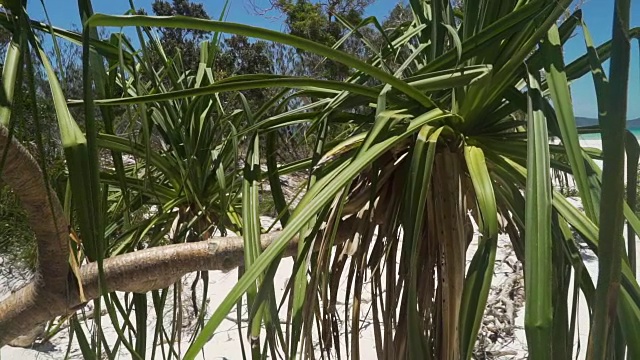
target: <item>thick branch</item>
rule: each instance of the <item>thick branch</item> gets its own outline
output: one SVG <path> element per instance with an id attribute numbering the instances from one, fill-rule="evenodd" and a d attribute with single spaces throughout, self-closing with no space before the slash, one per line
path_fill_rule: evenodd
<path id="1" fill-rule="evenodd" d="M 65 306 L 67 293 L 70 288 L 68 284 L 69 276 L 68 256 L 69 252 L 69 229 L 61 206 L 54 192 L 47 184 L 36 162 L 26 149 L 14 139 L 9 139 L 8 130 L 0 125 L 0 165 L 0 179 L 10 187 L 18 197 L 29 216 L 29 224 L 36 237 L 38 249 L 38 268 L 36 279 L 30 284 L 0 303 L 0 346 L 20 335 L 33 329 L 35 325 L 47 320 L 50 305 L 54 308 Z"/>
<path id="2" fill-rule="evenodd" d="M 4 165 L 0 170 L 0 179 L 8 185 L 19 198 L 22 206 L 28 214 L 29 224 L 36 237 L 38 248 L 38 263 L 43 282 L 47 285 L 63 288 L 67 281 L 68 270 L 69 232 L 69 226 L 64 215 L 62 207 L 53 190 L 47 185 L 38 165 L 28 151 L 14 139 L 8 139 L 8 130 L 0 126 L 0 162 L 6 148 L 7 155 Z"/>
<path id="3" fill-rule="evenodd" d="M 38 166 L 27 150 L 15 140 L 9 140 L 7 130 L 0 126 L 0 155 L 8 148 L 5 165 L 0 174 L 0 178 L 10 186 L 20 199 L 29 216 L 29 221 L 37 239 L 39 262 L 35 280 L 0 302 L 0 348 L 17 337 L 58 316 L 72 313 L 79 307 L 83 306 L 77 290 L 77 284 L 68 266 L 68 226 L 58 199 L 48 187 Z M 205 270 L 220 270 L 227 271 L 244 264 L 244 242 L 242 237 L 216 237 L 204 242 L 185 243 L 152 248 L 125 254 L 103 260 L 107 291 L 145 292 L 170 286 L 187 273 Z M 80 275 L 86 300 L 96 299 L 100 294 L 97 263 L 90 263 L 81 267 Z M 338 230 L 336 244 L 348 239 L 352 233 L 352 218 L 343 222 Z M 261 236 L 262 248 L 266 248 L 279 236 L 280 231 Z M 283 256 L 293 256 L 298 247 L 296 237 L 285 250 Z"/>
<path id="4" fill-rule="evenodd" d="M 105 260 L 104 265 L 108 291 L 122 291 L 143 293 L 169 286 L 186 274 L 196 271 L 213 270 L 229 271 L 240 266 L 244 263 L 244 245 L 242 237 L 214 237 L 207 241 L 169 245 L 147 249 L 125 254 Z M 81 267 L 82 282 L 87 297 L 94 298 L 99 295 L 97 264 L 91 263 Z M 282 232 L 273 232 L 262 236 L 261 240 L 263 249 L 267 248 Z M 297 250 L 297 238 L 289 244 L 283 256 L 293 256 Z"/>
<path id="5" fill-rule="evenodd" d="M 242 237 L 214 237 L 207 241 L 177 244 L 151 248 L 121 255 L 103 260 L 104 270 L 107 290 L 143 293 L 169 286 L 190 272 L 206 270 L 218 270 L 227 271 L 244 264 L 244 243 Z M 71 313 L 83 305 L 76 291 L 69 291 L 69 297 L 62 301 L 52 301 L 52 295 L 40 296 L 39 287 L 34 282 L 17 292 L 0 304 L 0 325 L 5 313 L 10 312 L 15 313 L 14 318 L 28 313 L 30 320 L 26 332 L 41 323 L 59 316 Z M 96 262 L 83 265 L 80 272 L 85 296 L 88 300 L 97 298 L 100 294 L 98 283 L 98 271 Z M 5 322 L 0 329 L 0 345 L 6 344 L 16 332 L 17 324 Z M 338 231 L 335 243 L 338 244 L 346 240 L 350 236 L 351 220 L 346 220 Z M 266 249 L 282 232 L 274 232 L 261 236 L 262 249 Z M 298 238 L 294 238 L 282 254 L 286 257 L 295 255 L 298 248 Z M 22 299 L 32 299 L 31 302 L 23 302 Z M 55 294 L 53 299 L 60 299 Z M 20 331 L 25 331 L 21 325 Z"/>

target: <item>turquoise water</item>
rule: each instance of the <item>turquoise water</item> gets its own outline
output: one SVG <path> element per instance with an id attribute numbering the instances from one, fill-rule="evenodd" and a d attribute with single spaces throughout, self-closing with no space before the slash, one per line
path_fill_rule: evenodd
<path id="1" fill-rule="evenodd" d="M 598 133 L 594 133 L 592 134 L 583 134 L 579 135 L 580 139 L 583 140 L 600 140 L 601 138 L 600 134 Z M 627 130 L 630 130 L 636 137 L 636 138 L 640 139 L 640 128 L 631 128 Z"/>
<path id="2" fill-rule="evenodd" d="M 598 133 L 594 134 L 583 134 L 579 135 L 579 138 L 582 140 L 600 140 L 601 138 L 600 134 L 596 134 Z"/>

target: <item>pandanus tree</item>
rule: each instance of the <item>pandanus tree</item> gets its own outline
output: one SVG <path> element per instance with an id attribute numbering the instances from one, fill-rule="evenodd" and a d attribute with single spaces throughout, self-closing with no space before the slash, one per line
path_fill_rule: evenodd
<path id="1" fill-rule="evenodd" d="M 122 303 L 118 297 L 98 299 L 95 308 L 99 313 L 103 301 L 114 323 L 117 316 L 127 317 L 135 306 L 137 325 L 118 328 L 121 341 L 102 348 L 109 353 L 116 353 L 121 346 L 139 356 L 145 357 L 146 338 L 137 335 L 134 343 L 122 334 L 146 333 L 146 309 L 150 299 L 143 293 L 175 285 L 172 302 L 167 300 L 168 290 L 154 291 L 151 298 L 157 314 L 163 314 L 167 307 L 172 308 L 174 321 L 158 321 L 151 356 L 155 356 L 157 343 L 169 343 L 171 352 L 180 339 L 182 327 L 181 276 L 193 270 L 236 268 L 242 261 L 241 247 L 214 265 L 199 266 L 193 261 L 183 265 L 189 270 L 144 276 L 138 281 L 126 275 L 114 282 L 102 264 L 103 259 L 161 245 L 208 240 L 216 232 L 226 236 L 227 229 L 242 233 L 242 224 L 239 200 L 243 182 L 240 174 L 237 130 L 246 119 L 243 112 L 224 107 L 217 95 L 191 97 L 118 109 L 106 108 L 100 110 L 103 130 L 97 135 L 93 109 L 85 110 L 86 138 L 70 113 L 56 75 L 49 59 L 33 35 L 35 30 L 52 32 L 54 42 L 63 40 L 82 45 L 84 35 L 29 20 L 27 14 L 19 6 L 12 9 L 3 25 L 15 34 L 2 79 L 10 101 L 21 102 L 23 96 L 19 92 L 14 98 L 13 83 L 22 84 L 21 70 L 33 71 L 34 63 L 22 53 L 31 48 L 37 50 L 38 59 L 48 72 L 57 112 L 63 145 L 66 151 L 68 192 L 55 194 L 41 181 L 48 173 L 40 173 L 26 151 L 12 139 L 12 131 L 19 119 L 7 104 L 3 109 L 3 148 L 7 153 L 7 182 L 19 196 L 32 191 L 35 197 L 51 197 L 51 210 L 46 217 L 58 223 L 53 226 L 32 213 L 32 220 L 64 232 L 72 228 L 72 238 L 81 241 L 73 244 L 72 268 L 78 284 L 61 280 L 55 284 L 57 295 L 67 298 L 49 314 L 37 314 L 22 327 L 8 326 L 0 334 L 2 345 L 35 324 L 54 314 L 64 321 L 71 310 L 100 295 L 100 287 L 106 283 L 109 289 L 129 292 Z M 179 56 L 169 58 L 161 44 L 146 27 L 136 33 L 144 49 L 138 52 L 123 34 L 114 34 L 106 41 L 98 41 L 96 32 L 87 33 L 85 76 L 95 82 L 83 84 L 99 97 L 121 96 L 127 98 L 199 87 L 213 83 L 215 75 L 212 66 L 219 50 L 218 35 L 202 45 L 198 71 L 188 70 Z M 56 259 L 59 272 L 66 273 L 67 236 L 58 237 L 56 245 L 36 231 L 41 257 Z M 39 304 L 47 299 L 38 292 L 38 287 L 48 288 L 48 282 L 33 282 L 29 290 L 10 299 L 8 307 L 20 302 Z M 196 301 L 195 291 L 199 276 L 193 286 L 192 304 L 199 316 L 204 316 L 207 296 L 207 271 L 199 274 L 203 279 L 202 302 Z M 25 165 L 38 185 L 17 181 L 27 170 L 15 170 L 16 162 Z M 101 351 L 101 345 L 85 346 L 86 342 L 80 341 L 85 357 Z M 8 310 L 0 323 L 16 325 L 14 314 Z M 79 265 L 88 260 L 98 267 L 84 274 Z M 219 246 L 222 254 L 239 245 L 229 241 Z M 79 7 L 84 18 L 92 13 L 88 2 Z M 39 273 L 49 273 L 52 265 L 40 261 Z M 137 259 L 129 264 L 134 267 L 145 260 Z M 82 330 L 73 318 L 74 330 Z M 27 210 L 33 205 L 22 199 Z M 64 201 L 64 210 L 60 211 L 60 199 Z M 59 254 L 42 256 L 54 250 Z"/>
<path id="2" fill-rule="evenodd" d="M 313 357 L 317 340 L 325 354 L 346 340 L 350 356 L 359 358 L 359 314 L 365 285 L 370 288 L 378 358 L 470 359 L 493 275 L 499 232 L 505 231 L 525 269 L 525 326 L 531 359 L 568 358 L 573 356 L 578 293 L 584 294 L 593 320 L 587 352 L 590 358 L 640 358 L 640 346 L 635 342 L 640 324 L 640 288 L 634 276 L 635 252 L 624 253 L 622 231 L 625 218 L 631 240 L 640 229 L 640 223 L 622 197 L 623 141 L 630 39 L 638 37 L 638 30 L 629 30 L 629 1 L 616 1 L 613 40 L 595 48 L 579 11 L 557 24 L 572 1 L 466 1 L 456 8 L 448 1 L 410 1 L 412 19 L 385 33 L 382 48 L 371 46 L 374 55 L 366 61 L 305 39 L 240 24 L 176 17 L 85 15 L 84 42 L 87 89 L 108 77 L 88 68 L 92 52 L 118 49 L 113 80 L 128 95 L 118 99 L 113 93 L 85 94 L 88 142 L 77 141 L 88 159 L 96 159 L 98 147 L 139 155 L 143 168 L 128 170 L 116 160 L 116 175 L 102 177 L 127 202 L 169 199 L 210 183 L 194 195 L 205 196 L 171 217 L 188 213 L 196 219 L 206 219 L 205 203 L 217 214 L 230 212 L 219 189 L 226 174 L 217 167 L 215 154 L 205 163 L 190 163 L 209 175 L 193 177 L 190 166 L 174 174 L 189 146 L 202 137 L 202 123 L 210 120 L 208 106 L 218 106 L 214 94 L 270 87 L 285 89 L 254 113 L 248 105 L 220 120 L 243 118 L 248 126 L 235 134 L 248 139 L 242 178 L 241 221 L 236 221 L 244 239 L 244 274 L 203 327 L 185 355 L 193 359 L 237 301 L 247 293 L 253 357 L 265 356 L 259 340 L 266 339 L 268 351 L 281 352 L 286 358 Z M 147 81 L 155 82 L 158 91 L 150 91 L 135 75 L 141 65 L 127 63 L 128 48 L 117 38 L 107 48 L 92 35 L 98 26 L 180 27 L 213 32 L 226 32 L 283 43 L 337 61 L 352 69 L 350 78 L 341 82 L 269 75 L 239 76 L 216 82 L 206 78 L 206 65 L 195 75 L 157 81 L 158 73 L 146 71 Z M 591 72 L 597 92 L 604 152 L 580 148 L 568 83 Z M 94 104 L 107 114 L 112 106 L 133 104 L 140 115 L 144 136 L 140 147 L 113 135 L 100 135 L 90 125 Z M 271 135 L 280 128 L 305 121 L 316 142 L 314 157 L 284 166 L 274 161 L 277 138 Z M 79 216 L 86 256 L 97 263 L 97 273 L 109 280 L 108 256 L 114 255 L 104 250 L 105 224 L 95 221 L 104 217 L 96 203 L 82 202 L 77 210 L 96 215 L 95 219 Z M 268 241 L 259 234 L 257 185 L 268 177 L 284 229 Z M 309 171 L 308 188 L 301 201 L 290 214 L 278 185 L 278 173 L 304 168 Z M 276 299 L 272 279 L 282 256 L 291 252 L 292 242 L 297 248 L 287 299 Z M 552 187 L 552 171 L 573 176 L 585 210 L 577 209 Z M 71 193 L 83 200 L 100 198 L 99 171 L 94 163 L 91 178 L 71 178 Z M 585 55 L 565 66 L 561 47 L 580 25 L 584 29 Z M 578 232 L 600 259 L 597 286 L 584 266 L 572 231 Z M 178 156 L 154 156 L 148 125 L 153 124 Z M 326 135 L 332 127 L 351 125 L 351 134 L 337 145 Z M 177 132 L 195 139 L 175 137 L 167 130 L 185 116 L 193 131 Z M 284 332 L 277 318 L 279 304 L 288 304 L 289 324 Z M 70 166 L 81 166 L 74 144 L 64 140 Z M 260 139 L 265 139 L 267 174 L 260 173 Z M 315 101 L 291 110 L 285 104 L 298 96 Z M 340 321 L 350 322 L 351 335 L 344 339 L 335 329 Z M 353 304 L 345 320 L 336 311 L 337 301 Z M 342 20 L 356 37 L 360 26 L 378 23 L 372 18 L 355 25 Z M 340 298 L 339 284 L 344 273 L 349 281 L 345 298 Z M 478 246 L 467 269 L 464 262 L 471 242 Z M 611 57 L 610 83 L 600 64 Z M 166 201 L 159 216 L 181 206 Z M 478 225 L 480 236 L 474 237 L 469 212 Z M 635 158 L 633 140 L 628 138 L 628 157 Z M 604 157 L 603 172 L 592 160 Z M 134 234 L 126 243 L 137 243 L 139 235 Z M 106 283 L 102 291 L 118 290 Z M 133 353 L 145 350 L 137 343 Z M 76 130 L 74 140 L 85 138 Z M 550 136 L 561 141 L 551 145 Z M 265 324 L 267 337 L 260 336 Z"/>
<path id="3" fill-rule="evenodd" d="M 609 332 L 614 321 L 626 339 L 630 355 L 636 352 L 631 343 L 637 307 L 637 283 L 620 252 L 621 238 L 598 240 L 598 224 L 621 224 L 622 203 L 608 202 L 620 197 L 620 190 L 601 203 L 601 176 L 591 159 L 601 155 L 580 149 L 567 82 L 592 71 L 599 89 L 604 88 L 600 63 L 611 55 L 610 43 L 595 49 L 586 35 L 587 55 L 564 67 L 561 47 L 583 20 L 578 12 L 557 27 L 556 23 L 570 2 L 467 2 L 459 14 L 446 2 L 411 2 L 414 19 L 388 35 L 388 43 L 368 62 L 360 62 L 344 54 L 300 39 L 238 26 L 227 26 L 227 30 L 284 42 L 343 62 L 356 69 L 351 79 L 340 86 L 308 82 L 312 93 L 340 91 L 316 104 L 313 112 L 303 109 L 258 123 L 255 128 L 263 132 L 306 117 L 318 132 L 317 155 L 312 161 L 309 189 L 276 242 L 251 267 L 207 325 L 189 355 L 214 328 L 238 296 L 267 268 L 267 259 L 275 258 L 292 237 L 302 234 L 290 308 L 292 325 L 287 344 L 291 357 L 300 351 L 309 357 L 313 349 L 313 325 L 319 321 L 323 330 L 318 334 L 325 350 L 340 340 L 331 328 L 336 324 L 337 280 L 346 271 L 350 280 L 347 301 L 354 303 L 356 315 L 365 278 L 369 276 L 375 307 L 378 357 L 457 358 L 471 356 L 493 272 L 498 232 L 503 228 L 509 235 L 520 259 L 525 263 L 527 337 L 532 358 L 571 357 L 576 306 L 569 307 L 566 301 L 580 289 L 586 295 L 595 315 L 589 352 L 594 356 L 609 351 L 599 331 Z M 580 232 L 595 252 L 604 254 L 598 292 L 583 265 L 570 229 Z M 574 176 L 586 211 L 571 207 L 551 186 L 550 167 Z M 607 282 L 606 269 L 611 264 L 623 265 L 619 318 L 599 317 L 612 306 L 611 299 L 602 301 Z M 323 132 L 348 118 L 354 125 L 353 136 L 326 153 Z M 466 214 L 470 209 L 482 232 L 471 265 L 465 270 L 465 253 L 472 238 Z M 226 25 L 169 18 L 161 25 L 221 29 Z M 151 24 L 151 19 L 95 18 L 95 25 Z M 602 118 L 604 134 L 609 126 L 620 131 L 620 114 L 609 114 Z M 351 354 L 358 355 L 358 334 L 351 333 Z M 610 104 L 605 92 L 600 94 L 602 114 Z M 624 45 L 617 44 L 613 57 L 625 57 Z M 633 228 L 637 220 L 625 205 L 624 212 Z M 350 236 L 343 237 L 344 219 L 350 219 Z M 611 69 L 612 76 L 625 76 L 624 66 Z M 361 86 L 373 78 L 383 84 L 376 87 Z M 561 145 L 549 145 L 549 136 L 560 138 Z M 622 19 L 626 11 L 618 3 L 617 18 Z M 569 289 L 570 277 L 578 275 L 575 288 Z M 368 114 L 353 111 L 360 106 L 370 107 Z M 358 318 L 353 314 L 351 329 L 358 329 Z M 601 233 L 622 235 L 620 229 Z M 525 112 L 526 122 L 515 116 Z M 310 256 L 309 249 L 321 249 Z"/>

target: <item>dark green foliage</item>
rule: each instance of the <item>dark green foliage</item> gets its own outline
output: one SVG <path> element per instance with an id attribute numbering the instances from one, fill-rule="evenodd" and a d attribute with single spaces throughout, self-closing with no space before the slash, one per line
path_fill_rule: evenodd
<path id="1" fill-rule="evenodd" d="M 26 212 L 22 208 L 19 201 L 13 192 L 6 186 L 0 184 L 0 258 L 2 258 L 0 265 L 0 270 L 14 266 L 30 269 L 35 269 L 37 261 L 36 244 L 34 235 L 30 229 Z"/>
<path id="2" fill-rule="evenodd" d="M 219 78 L 225 78 L 238 75 L 263 74 L 269 74 L 273 73 L 273 58 L 271 49 L 266 41 L 251 41 L 246 36 L 234 35 L 224 40 L 220 55 L 217 57 L 216 70 Z M 257 89 L 244 92 L 250 104 L 258 106 L 263 103 L 273 90 L 263 89 Z"/>
<path id="3" fill-rule="evenodd" d="M 168 58 L 177 61 L 179 54 L 185 70 L 196 70 L 199 62 L 199 43 L 207 38 L 207 33 L 202 31 L 173 28 L 159 28 L 160 40 Z M 168 16 L 179 15 L 203 19 L 210 19 L 202 3 L 192 2 L 188 0 L 174 0 L 170 1 L 156 0 L 152 4 L 152 10 L 155 15 L 160 16 Z M 141 14 L 146 14 L 145 10 L 142 9 L 137 12 Z M 159 63 L 159 59 L 154 61 Z"/>
<path id="4" fill-rule="evenodd" d="M 20 201 L 10 188 L 0 181 L 0 260 L 0 272 L 7 271 L 13 266 L 23 269 L 31 270 L 35 269 L 37 262 L 37 249 L 36 240 L 28 222 L 28 215 L 22 207 Z M 50 134 L 43 134 L 43 140 L 49 142 L 45 144 L 47 152 L 44 163 L 35 145 L 35 141 L 22 142 L 39 164 L 46 166 L 50 180 L 50 184 L 58 197 L 63 199 L 66 184 L 65 171 L 65 165 L 61 158 L 62 154 L 54 150 L 60 145 L 52 139 Z M 30 138 L 36 136 L 32 133 Z"/>
<path id="5" fill-rule="evenodd" d="M 0 61 L 2 61 L 2 65 L 4 65 L 4 63 L 6 52 L 7 47 L 11 39 L 11 32 L 3 28 L 1 29 L 0 30 Z"/>
<path id="6" fill-rule="evenodd" d="M 355 27 L 362 21 L 364 12 L 367 6 L 371 4 L 373 0 L 350 0 L 313 2 L 309 0 L 279 0 L 273 5 L 286 17 L 285 22 L 289 32 L 293 35 L 309 39 L 324 45 L 333 46 L 350 31 L 341 23 L 338 18 L 342 19 Z M 302 59 L 302 75 L 331 79 L 346 79 L 350 74 L 348 67 L 309 53 L 298 52 Z M 362 57 L 366 56 L 367 50 L 363 43 L 355 37 L 351 37 L 341 44 L 340 49 L 357 56 Z M 368 28 L 362 28 L 361 32 L 368 33 Z"/>
<path id="7" fill-rule="evenodd" d="M 267 43 L 263 41 L 250 42 L 247 37 L 239 35 L 234 35 L 229 38 L 225 39 L 222 52 L 218 59 L 218 70 L 225 72 L 227 76 L 232 75 L 237 75 L 263 73 L 272 73 L 272 60 L 270 54 L 270 50 Z"/>
<path id="8" fill-rule="evenodd" d="M 385 20 L 382 25 L 385 30 L 392 30 L 403 24 L 412 20 L 412 15 L 410 7 L 406 4 L 398 3 L 391 11 L 388 16 Z"/>

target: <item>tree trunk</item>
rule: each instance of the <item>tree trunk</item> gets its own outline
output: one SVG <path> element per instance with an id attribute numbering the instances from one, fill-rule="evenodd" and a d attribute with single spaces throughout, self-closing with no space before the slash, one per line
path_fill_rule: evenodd
<path id="1" fill-rule="evenodd" d="M 0 348 L 19 336 L 27 333 L 55 317 L 72 313 L 84 305 L 79 296 L 78 281 L 82 283 L 86 301 L 97 298 L 100 294 L 97 263 L 87 263 L 80 268 L 79 281 L 69 269 L 69 227 L 58 198 L 48 186 L 37 164 L 25 148 L 14 139 L 9 139 L 7 129 L 0 126 L 0 155 L 7 151 L 6 161 L 0 172 L 0 179 L 10 186 L 22 203 L 29 216 L 29 223 L 36 236 L 39 260 L 34 280 L 0 302 Z M 215 237 L 205 241 L 175 244 L 142 250 L 105 259 L 103 264 L 107 290 L 143 293 L 153 290 L 168 287 L 186 274 L 195 271 L 217 270 L 228 271 L 244 264 L 244 241 L 242 237 Z M 335 245 L 339 244 L 351 237 L 352 218 L 343 221 L 338 230 Z M 261 236 L 261 245 L 264 250 L 279 236 L 280 231 Z M 283 252 L 285 257 L 297 254 L 298 243 L 296 237 Z"/>
<path id="2" fill-rule="evenodd" d="M 438 254 L 437 266 L 438 284 L 439 289 L 436 310 L 440 315 L 440 323 L 435 323 L 437 337 L 436 344 L 436 353 L 439 359 L 456 360 L 460 358 L 459 318 L 465 273 L 466 233 L 466 210 L 463 199 L 464 165 L 462 155 L 446 149 L 436 155 L 433 168 L 431 195 L 428 207 L 429 214 L 428 235 L 430 242 L 435 242 Z"/>
<path id="3" fill-rule="evenodd" d="M 67 296 L 71 298 L 77 297 L 77 288 L 74 282 L 71 287 L 68 280 L 73 279 L 68 265 L 69 247 L 69 227 L 58 199 L 53 191 L 47 184 L 36 162 L 26 149 L 14 139 L 10 139 L 7 129 L 0 126 L 0 160 L 6 151 L 5 163 L 0 169 L 0 179 L 8 185 L 18 197 L 27 213 L 30 226 L 36 237 L 38 248 L 38 271 L 34 280 L 27 286 L 14 293 L 0 304 L 0 346 L 17 337 L 34 329 L 32 328 L 58 315 L 52 309 L 65 308 L 71 305 Z"/>

